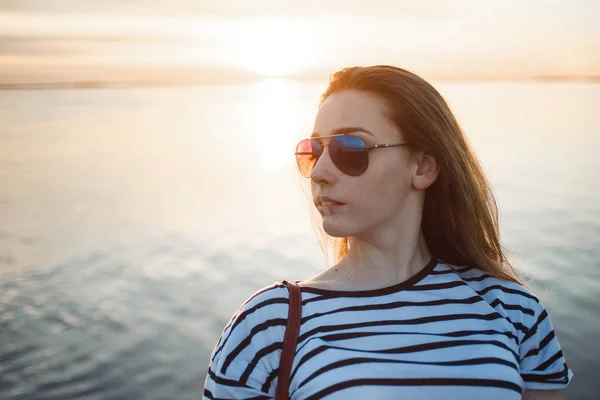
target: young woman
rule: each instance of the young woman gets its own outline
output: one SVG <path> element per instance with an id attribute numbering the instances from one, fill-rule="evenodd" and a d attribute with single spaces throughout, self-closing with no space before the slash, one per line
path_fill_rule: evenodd
<path id="1" fill-rule="evenodd" d="M 333 74 L 316 116 L 313 135 L 297 144 L 296 155 L 300 173 L 311 181 L 312 199 L 322 218 L 322 229 L 336 240 L 336 264 L 312 279 L 301 282 L 302 318 L 288 392 L 291 399 L 499 399 L 561 399 L 573 375 L 567 366 L 547 312 L 509 264 L 500 243 L 496 204 L 482 169 L 446 102 L 430 84 L 408 71 L 391 66 L 351 67 Z M 274 397 L 288 310 L 288 289 L 279 281 L 253 294 L 227 324 L 212 354 L 204 394 L 205 399 L 266 399 Z"/>

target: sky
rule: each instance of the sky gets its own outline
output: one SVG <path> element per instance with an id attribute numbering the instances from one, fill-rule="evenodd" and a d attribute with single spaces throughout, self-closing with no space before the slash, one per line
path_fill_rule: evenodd
<path id="1" fill-rule="evenodd" d="M 231 79 L 247 75 L 264 77 L 323 76 L 338 68 L 349 65 L 394 64 L 427 76 L 456 77 L 528 77 L 544 75 L 568 77 L 600 76 L 600 0 L 431 0 L 427 1 L 383 0 L 355 1 L 343 0 L 263 1 L 231 0 L 140 0 L 136 1 L 104 0 L 1 0 L 0 5 L 0 83 L 44 82 L 90 80 L 168 79 L 176 76 L 184 79 L 214 78 Z"/>

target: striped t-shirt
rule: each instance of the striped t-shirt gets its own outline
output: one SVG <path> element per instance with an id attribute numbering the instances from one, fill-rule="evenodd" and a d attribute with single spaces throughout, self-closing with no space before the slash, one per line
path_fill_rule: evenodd
<path id="1" fill-rule="evenodd" d="M 290 399 L 466 399 L 508 400 L 520 399 L 523 389 L 561 389 L 568 385 L 573 375 L 567 366 L 548 314 L 535 296 L 521 285 L 492 277 L 479 269 L 438 263 L 432 260 L 422 271 L 405 282 L 380 289 L 356 291 L 344 291 L 302 287 L 302 318 L 289 389 Z M 205 384 L 204 399 L 274 399 L 281 352 L 288 312 L 288 291 L 282 282 L 276 282 L 252 295 L 241 307 L 224 329 L 211 355 L 209 369 Z"/>

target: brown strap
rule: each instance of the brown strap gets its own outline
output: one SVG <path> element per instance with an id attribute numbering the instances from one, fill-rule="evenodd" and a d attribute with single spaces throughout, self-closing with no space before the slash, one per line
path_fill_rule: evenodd
<path id="1" fill-rule="evenodd" d="M 289 293 L 289 304 L 288 317 L 281 358 L 275 400 L 287 400 L 288 396 L 291 370 L 296 348 L 299 331 L 302 312 L 301 297 L 301 292 L 299 286 L 293 282 L 284 280 L 283 283 L 287 286 Z"/>

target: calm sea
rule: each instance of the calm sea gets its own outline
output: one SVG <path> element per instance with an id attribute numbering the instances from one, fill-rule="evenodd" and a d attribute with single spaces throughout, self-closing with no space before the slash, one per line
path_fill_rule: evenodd
<path id="1" fill-rule="evenodd" d="M 310 132 L 322 84 L 303 84 L 273 80 L 249 85 L 138 89 L 97 89 L 0 92 L 0 399 L 200 399 L 209 356 L 223 327 L 241 303 L 255 291 L 280 279 L 306 279 L 326 267 L 313 233 L 304 182 L 296 172 L 292 153 L 296 142 Z M 600 83 L 446 83 L 436 85 L 448 100 L 476 150 L 498 197 L 502 234 L 515 265 L 523 271 L 550 314 L 575 379 L 567 394 L 569 399 L 597 399 L 600 394 L 600 123 Z"/>

